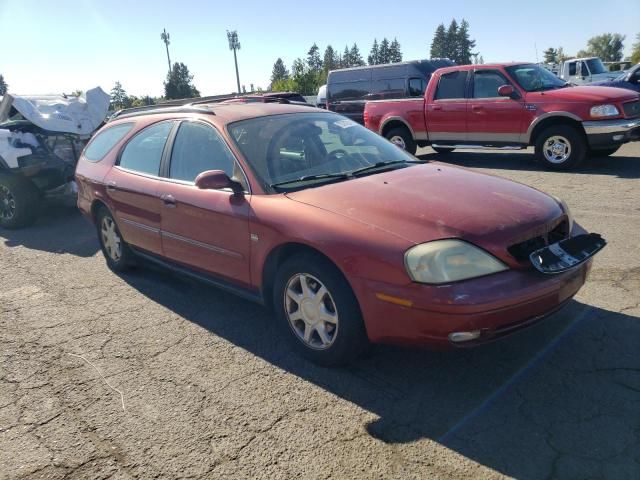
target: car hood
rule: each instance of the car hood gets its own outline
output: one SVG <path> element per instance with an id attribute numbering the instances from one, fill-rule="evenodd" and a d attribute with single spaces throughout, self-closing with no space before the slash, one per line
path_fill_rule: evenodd
<path id="1" fill-rule="evenodd" d="M 638 95 L 635 95 L 631 92 L 620 89 L 616 89 L 604 86 L 576 86 L 541 92 L 531 92 L 527 94 L 527 101 L 566 101 L 592 103 L 619 102 L 636 99 Z"/>
<path id="2" fill-rule="evenodd" d="M 506 251 L 509 246 L 549 232 L 564 218 L 564 213 L 556 200 L 540 191 L 515 182 L 461 168 L 434 162 L 313 188 L 286 194 L 290 199 L 332 212 L 341 217 L 373 226 L 416 244 L 443 238 L 460 238 L 482 247 L 508 262 L 513 260 Z"/>

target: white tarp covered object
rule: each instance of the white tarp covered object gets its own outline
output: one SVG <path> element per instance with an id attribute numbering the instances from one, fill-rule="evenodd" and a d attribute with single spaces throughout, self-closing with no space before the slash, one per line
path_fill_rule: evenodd
<path id="1" fill-rule="evenodd" d="M 54 95 L 40 96 L 21 96 L 9 94 L 5 94 L 0 106 L 0 122 L 6 120 L 11 105 L 27 120 L 39 127 L 49 131 L 88 135 L 98 128 L 105 119 L 109 108 L 110 98 L 99 86 L 88 91 L 80 97 L 70 96 L 66 97 Z"/>

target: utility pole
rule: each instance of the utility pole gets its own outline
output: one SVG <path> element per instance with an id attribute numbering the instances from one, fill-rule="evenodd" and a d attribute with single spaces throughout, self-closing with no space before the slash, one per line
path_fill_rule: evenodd
<path id="1" fill-rule="evenodd" d="M 171 64 L 170 60 L 168 47 L 170 43 L 170 36 L 168 32 L 167 33 L 165 28 L 161 34 L 161 38 L 164 43 L 165 43 L 167 56 L 168 63 L 168 67 L 169 77 L 171 74 Z"/>
<path id="2" fill-rule="evenodd" d="M 236 51 L 240 49 L 240 43 L 239 43 L 237 31 L 227 31 L 227 35 L 229 44 L 229 50 L 233 50 L 234 56 L 236 74 L 237 84 L 237 89 L 239 95 L 241 93 L 238 69 L 237 56 Z"/>

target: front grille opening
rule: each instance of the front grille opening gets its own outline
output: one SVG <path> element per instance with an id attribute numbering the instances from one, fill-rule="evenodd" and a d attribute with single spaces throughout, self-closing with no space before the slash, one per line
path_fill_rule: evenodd
<path id="1" fill-rule="evenodd" d="M 563 220 L 547 234 L 534 237 L 508 247 L 508 252 L 519 262 L 528 262 L 530 254 L 539 249 L 562 240 L 568 238 L 569 234 L 569 224 L 567 220 Z"/>

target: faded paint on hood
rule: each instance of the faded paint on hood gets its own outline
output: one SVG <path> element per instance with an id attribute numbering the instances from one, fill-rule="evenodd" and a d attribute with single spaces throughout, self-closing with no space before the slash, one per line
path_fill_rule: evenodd
<path id="1" fill-rule="evenodd" d="M 543 92 L 529 92 L 526 97 L 527 101 L 558 101 L 581 102 L 593 104 L 599 104 L 609 102 L 624 102 L 637 99 L 638 95 L 632 92 L 623 90 L 600 86 L 577 86 L 575 87 L 568 87 L 552 90 L 547 90 Z"/>
<path id="2" fill-rule="evenodd" d="M 514 260 L 505 252 L 508 246 L 549 231 L 563 213 L 557 202 L 551 197 L 537 190 L 515 182 L 461 168 L 438 163 L 430 163 L 395 170 L 286 194 L 290 199 L 319 208 L 356 221 L 371 225 L 416 244 L 438 239 L 451 238 L 461 238 L 484 248 L 510 263 Z"/>

